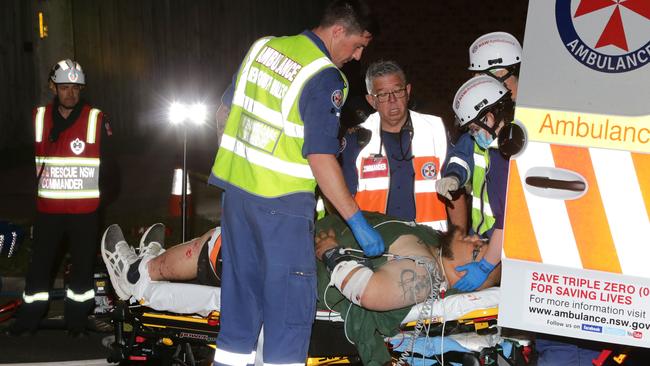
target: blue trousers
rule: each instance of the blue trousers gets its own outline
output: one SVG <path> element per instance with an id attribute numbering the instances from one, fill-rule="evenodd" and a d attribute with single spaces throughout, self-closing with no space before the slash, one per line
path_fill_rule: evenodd
<path id="1" fill-rule="evenodd" d="M 536 349 L 539 355 L 537 366 L 553 366 L 557 365 L 578 366 L 592 366 L 592 360 L 598 357 L 601 350 L 594 348 L 587 348 L 577 340 L 572 343 L 570 338 L 565 342 L 559 340 L 538 338 L 536 341 Z"/>
<path id="2" fill-rule="evenodd" d="M 264 325 L 264 362 L 276 364 L 304 363 L 306 359 L 317 296 L 316 291 L 316 267 L 314 249 L 314 217 L 306 214 L 310 209 L 297 214 L 294 210 L 284 209 L 281 204 L 274 205 L 274 200 L 268 200 L 268 204 L 258 199 L 248 199 L 240 193 L 228 192 L 222 196 L 222 246 L 223 266 L 221 296 L 221 326 L 217 341 L 217 347 L 227 352 L 246 355 L 255 349 L 260 327 Z"/>

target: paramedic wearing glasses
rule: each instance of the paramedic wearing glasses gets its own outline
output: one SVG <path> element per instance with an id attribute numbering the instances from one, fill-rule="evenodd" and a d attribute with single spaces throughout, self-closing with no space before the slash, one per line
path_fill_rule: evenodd
<path id="1" fill-rule="evenodd" d="M 395 61 L 378 61 L 369 65 L 365 79 L 368 94 L 365 99 L 377 112 L 372 114 L 357 128 L 350 129 L 345 135 L 341 159 L 344 175 L 350 191 L 355 195 L 355 200 L 362 210 L 379 212 L 405 220 L 414 220 L 438 230 L 446 231 L 447 226 L 445 206 L 435 190 L 435 181 L 440 178 L 440 169 L 447 152 L 447 139 L 443 122 L 439 117 L 415 112 L 408 109 L 411 88 L 401 67 Z"/>

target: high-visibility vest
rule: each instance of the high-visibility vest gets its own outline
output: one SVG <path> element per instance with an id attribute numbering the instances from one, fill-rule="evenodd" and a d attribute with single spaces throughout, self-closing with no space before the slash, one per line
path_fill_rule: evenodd
<path id="1" fill-rule="evenodd" d="M 486 173 L 489 169 L 490 160 L 489 155 L 489 149 L 483 149 L 474 142 L 474 150 L 473 154 L 474 162 L 474 166 L 472 178 L 472 203 L 471 218 L 473 231 L 481 235 L 490 229 L 494 225 L 495 219 L 490 206 L 486 178 Z"/>
<path id="2" fill-rule="evenodd" d="M 592 147 L 568 146 L 529 141 L 523 154 L 510 161 L 510 168 L 504 230 L 504 255 L 509 258 L 573 268 L 587 269 L 643 277 L 648 275 L 647 259 L 650 255 L 650 249 L 646 234 L 650 229 L 650 154 Z M 568 171 L 581 176 L 587 185 L 580 197 L 566 198 L 540 195 L 527 186 L 526 179 L 538 167 L 542 167 Z"/>
<path id="3" fill-rule="evenodd" d="M 414 170 L 414 196 L 416 211 L 416 222 L 428 225 L 438 230 L 447 231 L 447 218 L 445 206 L 439 197 L 435 189 L 435 183 L 441 176 L 440 169 L 447 154 L 447 140 L 444 124 L 439 117 L 409 111 L 413 127 L 412 153 L 414 157 L 412 161 Z M 371 139 L 357 156 L 356 163 L 358 182 L 355 200 L 362 210 L 386 213 L 390 186 L 390 173 L 383 176 L 364 177 L 362 170 L 362 160 L 380 151 L 380 134 L 381 126 L 379 114 L 374 112 L 361 126 L 371 131 Z M 390 171 L 389 166 L 386 171 Z"/>
<path id="4" fill-rule="evenodd" d="M 305 35 L 275 38 L 262 38 L 253 44 L 240 68 L 236 83 L 232 104 L 220 147 L 211 172 L 218 178 L 257 196 L 272 198 L 299 192 L 315 192 L 316 181 L 306 159 L 301 155 L 304 139 L 304 125 L 299 109 L 299 102 L 302 89 L 313 76 L 327 68 L 336 68 L 329 58 Z M 347 82 L 344 75 L 340 73 L 346 87 L 332 98 L 340 107 L 347 97 Z"/>
<path id="5" fill-rule="evenodd" d="M 48 137 L 53 126 L 52 112 L 53 108 L 52 104 L 35 108 L 34 115 L 35 137 L 35 153 L 36 173 L 38 179 L 37 208 L 40 213 L 79 214 L 93 212 L 98 208 L 100 195 L 99 188 L 100 151 L 101 125 L 103 113 L 98 109 L 85 105 L 76 121 L 61 133 L 55 142 L 50 141 Z"/>

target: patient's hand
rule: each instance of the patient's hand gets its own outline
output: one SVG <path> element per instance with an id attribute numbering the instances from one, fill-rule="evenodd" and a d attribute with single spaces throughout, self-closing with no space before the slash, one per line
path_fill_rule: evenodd
<path id="1" fill-rule="evenodd" d="M 315 234 L 315 254 L 318 260 L 320 260 L 324 252 L 329 249 L 337 246 L 335 231 L 331 228 L 328 231 L 322 230 Z"/>

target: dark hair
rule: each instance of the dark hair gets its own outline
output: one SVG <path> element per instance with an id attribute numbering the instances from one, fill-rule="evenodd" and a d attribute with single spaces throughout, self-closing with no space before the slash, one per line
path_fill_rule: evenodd
<path id="1" fill-rule="evenodd" d="M 442 257 L 447 259 L 454 260 L 454 254 L 451 245 L 455 232 L 455 231 L 460 230 L 456 225 L 450 224 L 447 232 L 438 232 L 440 236 L 439 239 L 439 243 L 441 250 Z"/>
<path id="2" fill-rule="evenodd" d="M 361 34 L 366 30 L 374 36 L 376 36 L 379 30 L 376 20 L 372 14 L 370 9 L 364 0 L 333 0 L 326 8 L 320 22 L 320 27 L 328 27 L 337 24 L 343 25 L 348 33 L 357 34 Z"/>

